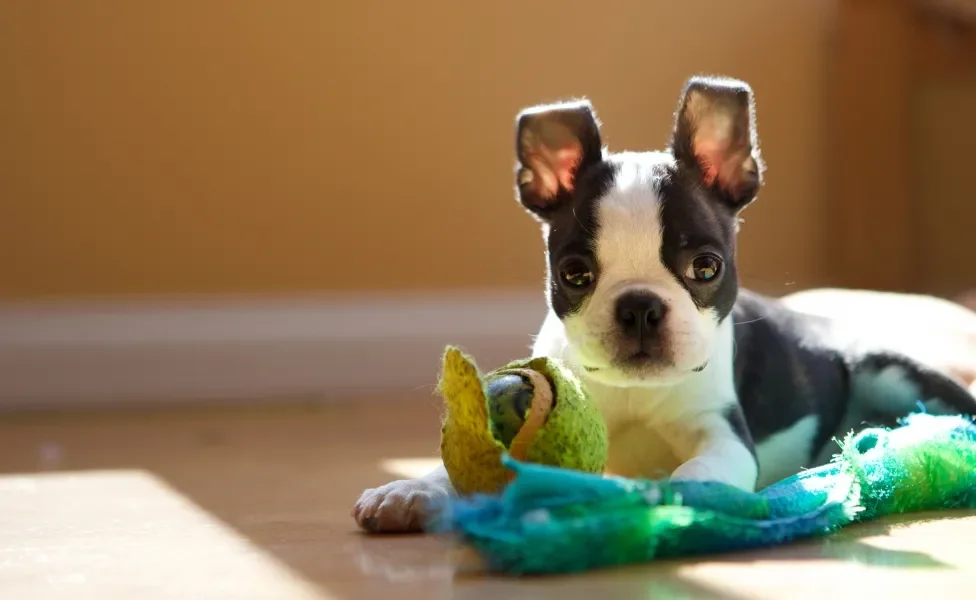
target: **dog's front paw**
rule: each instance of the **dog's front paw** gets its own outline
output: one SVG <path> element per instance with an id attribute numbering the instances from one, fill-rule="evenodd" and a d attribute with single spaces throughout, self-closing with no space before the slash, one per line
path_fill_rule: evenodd
<path id="1" fill-rule="evenodd" d="M 432 482 L 422 479 L 395 481 L 380 487 L 364 491 L 353 508 L 352 515 L 361 528 L 371 533 L 420 532 L 427 523 L 437 505 L 443 503 L 449 496 L 448 490 Z"/>
<path id="2" fill-rule="evenodd" d="M 672 474 L 671 479 L 678 480 L 704 482 L 719 482 L 731 485 L 750 492 L 754 491 L 756 480 L 756 469 L 748 468 L 744 465 L 729 464 L 711 457 L 699 456 L 688 461 L 679 466 Z"/>

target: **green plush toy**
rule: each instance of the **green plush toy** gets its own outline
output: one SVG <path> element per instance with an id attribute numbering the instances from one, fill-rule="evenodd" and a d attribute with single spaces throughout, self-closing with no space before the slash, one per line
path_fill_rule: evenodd
<path id="1" fill-rule="evenodd" d="M 506 454 L 517 460 L 593 473 L 602 473 L 607 462 L 608 438 L 606 427 L 597 409 L 588 399 L 578 379 L 557 361 L 544 357 L 516 361 L 482 376 L 472 359 L 456 348 L 448 347 L 444 355 L 439 391 L 445 402 L 446 410 L 442 426 L 441 455 L 452 484 L 459 494 L 494 493 L 505 487 L 513 473 L 502 464 L 502 456 Z"/>

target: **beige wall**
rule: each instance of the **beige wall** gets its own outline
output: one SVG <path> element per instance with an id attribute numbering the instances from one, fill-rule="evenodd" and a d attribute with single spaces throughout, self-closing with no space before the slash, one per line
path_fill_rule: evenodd
<path id="1" fill-rule="evenodd" d="M 611 147 L 656 147 L 665 142 L 677 93 L 686 75 L 703 70 L 747 78 L 756 88 L 769 185 L 747 216 L 741 258 L 746 281 L 775 288 L 821 282 L 826 274 L 822 255 L 825 40 L 833 3 L 820 0 L 742 0 L 738 2 L 554 1 L 268 1 L 232 2 L 175 0 L 153 3 L 89 0 L 82 2 L 3 2 L 0 13 L 0 297 L 26 298 L 139 293 L 295 292 L 319 290 L 391 289 L 539 285 L 543 263 L 538 231 L 514 203 L 512 188 L 513 115 L 522 105 L 574 95 L 590 95 L 601 114 Z"/>
<path id="2" fill-rule="evenodd" d="M 973 259 L 973 225 L 976 220 L 976 200 L 973 193 L 973 159 L 976 155 L 976 120 L 972 116 L 976 100 L 976 77 L 929 78 L 916 88 L 912 128 L 916 186 L 913 191 L 918 199 L 915 237 L 911 241 L 917 257 L 916 272 L 919 278 L 918 286 L 921 291 L 951 296 L 965 292 L 976 293 L 976 263 Z"/>

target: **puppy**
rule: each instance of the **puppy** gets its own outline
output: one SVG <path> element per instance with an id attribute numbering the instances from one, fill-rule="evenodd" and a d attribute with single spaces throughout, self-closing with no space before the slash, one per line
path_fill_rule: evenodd
<path id="1" fill-rule="evenodd" d="M 976 414 L 976 399 L 933 358 L 900 345 L 898 334 L 906 323 L 923 324 L 949 312 L 947 332 L 976 331 L 976 313 L 928 297 L 884 296 L 902 310 L 888 320 L 843 318 L 845 302 L 818 312 L 817 295 L 775 300 L 738 288 L 736 242 L 741 212 L 757 197 L 763 178 L 752 91 L 746 83 L 732 79 L 695 77 L 688 81 L 679 99 L 669 146 L 664 151 L 611 153 L 603 147 L 599 122 L 587 100 L 529 108 L 517 116 L 517 186 L 519 202 L 541 223 L 546 246 L 549 312 L 534 345 L 533 354 L 560 358 L 579 374 L 606 420 L 610 436 L 608 472 L 629 477 L 717 480 L 750 491 L 830 459 L 835 450 L 831 439 L 868 425 L 895 425 L 899 418 L 919 409 L 938 414 Z M 421 479 L 394 482 L 363 493 L 352 513 L 362 528 L 376 532 L 420 530 L 433 505 L 453 492 L 443 467 Z M 864 293 L 835 291 L 831 297 Z"/>

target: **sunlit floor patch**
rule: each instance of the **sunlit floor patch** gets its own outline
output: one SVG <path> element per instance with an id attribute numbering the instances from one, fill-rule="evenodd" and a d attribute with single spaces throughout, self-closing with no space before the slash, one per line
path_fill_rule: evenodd
<path id="1" fill-rule="evenodd" d="M 397 458 L 395 459 L 385 459 L 380 462 L 380 468 L 389 473 L 394 477 L 407 479 L 420 477 L 429 473 L 438 467 L 441 463 L 440 459 L 436 458 Z"/>
<path id="2" fill-rule="evenodd" d="M 274 598 L 284 600 L 328 600 L 332 597 L 286 567 L 150 473 L 138 470 L 111 470 L 0 476 L 0 577 L 4 598 L 138 598 L 145 600 L 157 598 L 216 599 Z M 43 594 L 38 582 L 44 582 Z"/>

